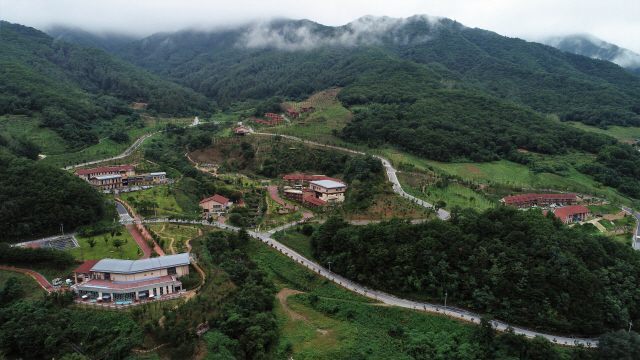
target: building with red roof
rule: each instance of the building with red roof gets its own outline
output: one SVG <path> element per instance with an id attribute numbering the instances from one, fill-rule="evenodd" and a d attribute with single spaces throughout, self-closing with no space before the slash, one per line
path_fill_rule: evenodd
<path id="1" fill-rule="evenodd" d="M 581 205 L 573 205 L 552 210 L 553 214 L 560 219 L 563 223 L 568 224 L 573 222 L 577 222 L 584 221 L 592 216 L 590 210 L 585 207 Z M 547 211 L 544 212 L 546 215 Z"/>
<path id="2" fill-rule="evenodd" d="M 326 205 L 326 201 L 316 198 L 312 196 L 308 196 L 304 201 L 304 205 L 311 207 L 317 207 Z"/>
<path id="3" fill-rule="evenodd" d="M 215 195 L 205 199 L 199 202 L 200 207 L 202 208 L 203 214 L 206 217 L 210 216 L 212 213 L 216 213 L 225 212 L 230 208 L 232 204 L 230 200 L 226 198 L 219 195 Z"/>
<path id="4" fill-rule="evenodd" d="M 80 278 L 80 282 L 85 281 L 87 281 L 91 279 L 91 268 L 97 264 L 100 260 L 85 260 L 84 263 L 74 270 L 73 271 L 75 279 L 75 282 L 78 283 Z"/>
<path id="5" fill-rule="evenodd" d="M 344 183 L 342 180 L 331 178 L 324 175 L 285 175 L 283 179 L 286 182 L 290 184 L 300 185 L 303 183 L 309 183 L 310 181 L 314 181 L 329 180 L 337 182 Z"/>
<path id="6" fill-rule="evenodd" d="M 74 174 L 88 181 L 89 179 L 94 177 L 114 175 L 130 176 L 135 175 L 135 171 L 133 165 L 126 165 L 128 166 L 110 167 L 105 167 L 89 169 L 79 169 L 74 171 Z"/>
<path id="7" fill-rule="evenodd" d="M 241 126 L 237 127 L 233 130 L 233 132 L 234 134 L 238 136 L 243 136 L 248 133 L 249 133 L 249 131 L 248 129 Z"/>
<path id="8" fill-rule="evenodd" d="M 574 194 L 535 194 L 528 194 L 504 197 L 499 201 L 506 205 L 518 208 L 523 208 L 535 206 L 548 206 L 552 204 L 565 205 L 577 205 L 577 196 Z"/>

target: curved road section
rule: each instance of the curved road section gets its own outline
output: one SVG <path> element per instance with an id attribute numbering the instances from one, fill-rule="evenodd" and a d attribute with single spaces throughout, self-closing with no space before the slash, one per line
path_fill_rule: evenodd
<path id="1" fill-rule="evenodd" d="M 349 290 L 384 303 L 395 306 L 444 314 L 479 324 L 482 315 L 462 309 L 423 302 L 418 302 L 406 299 L 399 298 L 389 294 L 366 287 L 329 271 L 323 267 L 299 254 L 281 243 L 271 238 L 272 233 L 280 230 L 298 225 L 297 221 L 264 233 L 247 232 L 253 237 L 271 246 L 285 255 L 316 273 Z M 557 344 L 572 346 L 582 345 L 586 347 L 592 347 L 597 346 L 597 339 L 576 338 L 550 335 L 512 326 L 516 334 L 522 334 L 529 338 L 537 336 L 542 336 Z M 219 223 L 210 224 L 205 221 L 170 221 L 175 222 L 207 225 L 237 232 L 239 228 Z M 501 331 L 505 331 L 509 325 L 500 321 L 492 321 L 494 328 Z M 159 222 L 166 223 L 169 219 L 156 219 L 142 222 Z"/>

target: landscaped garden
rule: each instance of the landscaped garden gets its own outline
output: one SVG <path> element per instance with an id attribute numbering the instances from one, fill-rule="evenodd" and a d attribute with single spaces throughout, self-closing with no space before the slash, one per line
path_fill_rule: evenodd
<path id="1" fill-rule="evenodd" d="M 107 258 L 131 260 L 139 259 L 144 253 L 128 230 L 125 228 L 121 228 L 112 233 L 106 233 L 89 237 L 83 237 L 77 236 L 78 243 L 80 247 L 68 250 L 76 259 L 85 260 L 98 260 Z"/>

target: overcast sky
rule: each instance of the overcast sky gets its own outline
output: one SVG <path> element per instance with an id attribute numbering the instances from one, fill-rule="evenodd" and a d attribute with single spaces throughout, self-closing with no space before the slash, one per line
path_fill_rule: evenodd
<path id="1" fill-rule="evenodd" d="M 343 25 L 365 15 L 400 17 L 422 14 L 451 18 L 467 26 L 490 30 L 506 36 L 535 40 L 547 36 L 577 33 L 589 33 L 604 40 L 640 53 L 640 0 L 421 0 L 355 0 L 290 1 L 278 0 L 181 0 L 177 1 L 161 0 L 42 0 L 0 0 L 0 19 L 34 27 L 43 30 L 54 24 L 76 26 L 89 31 L 97 32 L 112 31 L 147 36 L 159 31 L 174 31 L 187 28 L 209 28 L 245 23 L 252 20 L 279 17 L 298 19 L 306 18 L 326 25 Z"/>

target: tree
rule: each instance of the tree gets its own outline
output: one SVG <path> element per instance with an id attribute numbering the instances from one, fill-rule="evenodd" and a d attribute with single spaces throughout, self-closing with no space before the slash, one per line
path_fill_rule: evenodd
<path id="1" fill-rule="evenodd" d="M 625 360 L 640 359 L 640 335 L 634 332 L 620 330 L 616 332 L 611 332 L 604 334 L 599 338 L 598 351 L 601 360 Z"/>
<path id="2" fill-rule="evenodd" d="M 94 248 L 95 244 L 96 246 L 97 240 L 94 238 L 90 238 L 86 240 L 87 244 L 91 247 L 89 248 Z"/>
<path id="3" fill-rule="evenodd" d="M 124 245 L 124 243 L 122 239 L 117 238 L 112 241 L 112 244 L 118 251 L 120 247 Z"/>
<path id="4" fill-rule="evenodd" d="M 437 204 L 435 204 L 437 208 L 441 209 L 445 208 L 447 204 L 445 204 L 447 203 L 441 200 L 440 200 L 435 203 Z"/>
<path id="5" fill-rule="evenodd" d="M 105 243 L 105 247 L 106 246 L 108 245 L 108 241 L 109 241 L 108 235 L 104 234 L 106 235 L 103 235 L 103 239 Z"/>

